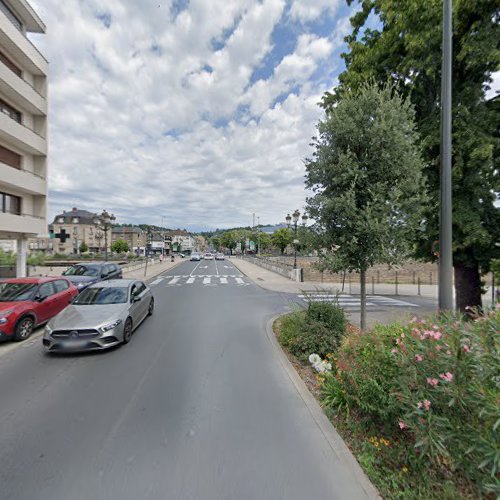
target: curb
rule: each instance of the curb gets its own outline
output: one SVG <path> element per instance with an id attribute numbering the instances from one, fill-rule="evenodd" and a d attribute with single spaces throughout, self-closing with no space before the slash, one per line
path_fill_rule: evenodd
<path id="1" fill-rule="evenodd" d="M 382 498 L 363 470 L 350 450 L 327 417 L 318 403 L 292 365 L 283 351 L 273 331 L 272 327 L 275 321 L 283 315 L 281 314 L 273 317 L 266 323 L 266 334 L 282 366 L 298 392 L 330 447 L 339 460 L 347 465 L 350 469 L 354 480 L 358 482 L 366 494 L 367 498 L 372 499 L 380 499 Z"/>

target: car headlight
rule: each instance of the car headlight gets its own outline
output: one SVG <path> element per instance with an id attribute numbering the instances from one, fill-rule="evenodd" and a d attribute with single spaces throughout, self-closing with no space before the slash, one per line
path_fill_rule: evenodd
<path id="1" fill-rule="evenodd" d="M 117 326 L 123 322 L 120 319 L 113 322 L 98 328 L 99 332 L 104 333 L 112 329 L 113 329 Z"/>
<path id="2" fill-rule="evenodd" d="M 4 324 L 8 322 L 7 316 L 11 314 L 14 311 L 12 310 L 8 310 L 4 311 L 1 311 L 0 314 L 0 325 Z"/>

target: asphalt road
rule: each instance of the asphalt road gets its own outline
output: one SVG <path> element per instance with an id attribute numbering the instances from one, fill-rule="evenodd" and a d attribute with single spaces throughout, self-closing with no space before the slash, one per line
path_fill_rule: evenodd
<path id="1" fill-rule="evenodd" d="M 156 312 L 139 327 L 129 344 L 103 353 L 48 355 L 43 352 L 40 338 L 17 346 L 0 356 L 0 500 L 177 499 L 354 499 L 367 497 L 343 459 L 330 447 L 307 406 L 274 354 L 264 328 L 271 317 L 285 310 L 287 297 L 260 289 L 227 261 L 186 262 L 151 281 L 156 301 Z"/>

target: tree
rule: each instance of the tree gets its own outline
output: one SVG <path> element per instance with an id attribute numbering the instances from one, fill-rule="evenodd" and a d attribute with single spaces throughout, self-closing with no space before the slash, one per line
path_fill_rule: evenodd
<path id="1" fill-rule="evenodd" d="M 80 245 L 79 250 L 80 253 L 84 253 L 88 252 L 89 249 L 87 244 L 84 242 L 83 241 Z"/>
<path id="2" fill-rule="evenodd" d="M 280 228 L 272 234 L 271 239 L 272 244 L 276 247 L 280 249 L 282 256 L 286 248 L 293 240 L 293 235 L 292 231 L 288 228 Z"/>
<path id="3" fill-rule="evenodd" d="M 389 86 L 379 89 L 375 86 L 364 85 L 357 93 L 344 93 L 338 104 L 326 113 L 326 118 L 318 124 L 318 137 L 313 140 L 314 151 L 313 158 L 306 160 L 306 184 L 315 194 L 307 200 L 308 209 L 327 248 L 335 248 L 335 256 L 330 258 L 336 267 L 340 263 L 347 265 L 347 270 L 360 272 L 361 298 L 361 329 L 366 329 L 366 272 L 369 267 L 378 263 L 395 264 L 408 253 L 416 232 L 422 222 L 421 207 L 425 199 L 422 173 L 423 163 L 416 145 L 417 138 L 411 105 Z"/>
<path id="4" fill-rule="evenodd" d="M 226 248 L 230 250 L 230 251 L 231 256 L 233 251 L 236 247 L 237 243 L 234 235 L 232 231 L 228 231 L 223 233 L 220 237 L 220 243 L 223 248 Z"/>
<path id="5" fill-rule="evenodd" d="M 263 232 L 259 232 L 257 236 L 257 239 L 259 247 L 259 252 L 261 252 L 267 250 L 271 245 L 271 236 L 267 233 Z"/>
<path id="6" fill-rule="evenodd" d="M 219 237 L 213 236 L 210 240 L 210 242 L 213 248 L 218 252 L 221 246 L 221 241 Z"/>
<path id="7" fill-rule="evenodd" d="M 499 139 L 497 126 L 500 121 L 500 105 L 485 101 L 485 92 L 491 82 L 491 73 L 499 68 L 500 12 L 497 2 L 489 0 L 461 0 L 454 2 L 453 10 L 453 253 L 457 309 L 464 310 L 468 306 L 481 306 L 481 273 L 488 272 L 491 259 L 499 256 L 500 249 L 495 247 L 495 241 L 500 241 L 500 207 L 495 205 L 500 189 L 500 177 L 498 173 Z M 355 91 L 367 80 L 374 79 L 381 85 L 392 81 L 402 93 L 410 98 L 416 110 L 417 129 L 421 138 L 426 177 L 431 200 L 426 211 L 426 230 L 421 235 L 416 251 L 417 257 L 434 260 L 431 250 L 439 235 L 439 204 L 440 96 L 442 21 L 442 0 L 359 0 L 362 9 L 351 18 L 352 34 L 347 37 L 348 52 L 343 54 L 347 69 L 339 77 L 340 84 L 332 93 L 324 94 L 323 105 L 326 110 L 332 109 L 344 93 Z M 371 30 L 373 14 L 379 17 L 379 28 Z M 347 0 L 348 5 L 355 0 Z"/>
<path id="8" fill-rule="evenodd" d="M 122 240 L 123 239 L 119 239 L 112 243 L 111 247 L 111 251 L 117 253 L 124 253 L 129 251 L 129 247 L 126 241 Z"/>

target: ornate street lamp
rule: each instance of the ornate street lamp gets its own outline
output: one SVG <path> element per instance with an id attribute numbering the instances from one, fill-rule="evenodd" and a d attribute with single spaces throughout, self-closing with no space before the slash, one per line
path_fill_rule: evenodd
<path id="1" fill-rule="evenodd" d="M 294 233 L 294 238 L 293 242 L 294 246 L 294 264 L 293 268 L 297 270 L 297 248 L 299 241 L 297 238 L 297 230 L 298 224 L 300 217 L 300 213 L 298 209 L 296 209 L 291 216 L 288 213 L 285 219 L 289 229 L 293 225 Z M 302 216 L 302 225 L 305 226 L 309 217 L 304 213 Z M 291 223 L 293 219 L 293 224 Z"/>
<path id="2" fill-rule="evenodd" d="M 95 217 L 93 222 L 97 229 L 101 230 L 104 234 L 105 244 L 105 261 L 109 260 L 108 259 L 108 230 L 112 227 L 114 222 L 116 219 L 114 215 L 108 213 L 105 209 L 101 214 Z"/>

